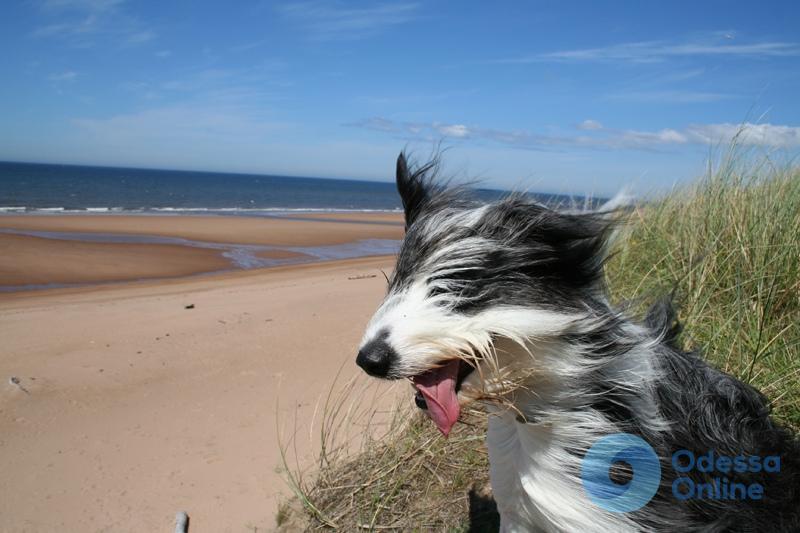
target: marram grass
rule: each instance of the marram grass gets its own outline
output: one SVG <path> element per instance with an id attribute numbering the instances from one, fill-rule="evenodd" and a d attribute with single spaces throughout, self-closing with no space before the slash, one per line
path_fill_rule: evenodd
<path id="1" fill-rule="evenodd" d="M 660 294 L 673 292 L 684 329 L 682 341 L 685 348 L 698 349 L 716 366 L 761 390 L 771 400 L 776 418 L 800 430 L 800 168 L 778 169 L 765 163 L 755 168 L 734 160 L 690 186 L 640 208 L 633 215 L 627 239 L 623 239 L 607 270 L 612 295 L 616 301 L 634 300 L 645 306 Z"/>

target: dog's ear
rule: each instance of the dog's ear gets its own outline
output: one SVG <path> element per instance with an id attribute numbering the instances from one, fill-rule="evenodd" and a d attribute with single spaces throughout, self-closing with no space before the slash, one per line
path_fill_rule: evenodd
<path id="1" fill-rule="evenodd" d="M 435 161 L 418 168 L 410 170 L 404 151 L 397 158 L 396 173 L 396 182 L 398 191 L 401 197 L 404 209 L 406 230 L 410 227 L 417 218 L 429 200 L 430 188 L 429 180 L 427 173 L 435 168 Z"/>
<path id="2" fill-rule="evenodd" d="M 610 237 L 615 226 L 615 221 L 595 213 L 588 213 L 579 215 L 564 215 L 561 221 L 557 225 L 562 232 L 561 240 L 554 245 L 560 257 L 562 276 L 574 285 L 592 285 L 603 280 L 604 266 L 609 256 L 610 250 Z"/>
<path id="3" fill-rule="evenodd" d="M 547 221 L 543 232 L 544 240 L 554 249 L 558 274 L 572 286 L 586 286 L 593 285 L 603 280 L 604 265 L 609 257 L 611 246 L 611 236 L 620 222 L 607 212 L 564 213 L 550 212 L 544 217 Z"/>
<path id="4" fill-rule="evenodd" d="M 571 287 L 591 286 L 603 278 L 603 267 L 608 255 L 609 236 L 617 222 L 605 214 L 592 212 L 576 213 L 561 212 L 530 201 L 521 196 L 513 196 L 498 204 L 488 213 L 486 230 L 502 242 L 511 243 L 516 252 L 525 258 L 523 268 L 534 278 L 559 278 Z"/>

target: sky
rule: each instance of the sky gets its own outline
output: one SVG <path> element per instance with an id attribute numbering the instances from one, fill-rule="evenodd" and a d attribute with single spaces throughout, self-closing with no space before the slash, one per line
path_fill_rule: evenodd
<path id="1" fill-rule="evenodd" d="M 242 1 L 233 2 L 90 0 L 5 0 L 0 8 L 0 160 L 87 164 L 382 180 L 391 180 L 396 156 L 404 148 L 424 160 L 437 146 L 444 149 L 444 170 L 457 178 L 477 179 L 486 186 L 574 194 L 610 194 L 625 186 L 639 192 L 660 191 L 699 175 L 736 133 L 746 150 L 790 159 L 800 146 L 800 2 L 580 2 L 508 1 L 352 2 L 321 0 L 294 2 Z"/>

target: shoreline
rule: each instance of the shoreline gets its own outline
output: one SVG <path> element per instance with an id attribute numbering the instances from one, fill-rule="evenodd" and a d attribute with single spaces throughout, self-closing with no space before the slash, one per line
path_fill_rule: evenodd
<path id="1" fill-rule="evenodd" d="M 402 210 L 398 208 L 374 209 L 342 208 L 292 207 L 271 207 L 253 208 L 231 207 L 144 207 L 139 209 L 119 207 L 84 207 L 80 208 L 52 207 L 0 206 L 0 216 L 31 216 L 88 215 L 151 216 L 193 216 L 235 216 L 278 217 L 309 214 L 368 214 L 389 215 L 398 214 L 402 215 Z"/>
<path id="2" fill-rule="evenodd" d="M 398 215 L 387 215 L 376 219 L 374 214 L 350 214 L 341 219 L 315 218 L 170 215 L 166 216 L 110 215 L 30 215 L 0 216 L 0 298 L 15 292 L 58 288 L 164 280 L 189 276 L 201 276 L 237 271 L 364 257 L 384 256 L 396 253 L 403 231 Z"/>
<path id="3" fill-rule="evenodd" d="M 309 218 L 188 215 L 120 215 L 98 214 L 38 215 L 0 215 L 0 229 L 92 233 L 112 233 L 124 235 L 152 235 L 226 244 L 246 244 L 280 246 L 313 246 L 339 244 L 358 239 L 371 238 L 402 239 L 402 215 L 397 213 L 398 225 L 374 224 L 369 223 L 369 213 L 361 217 L 348 214 L 354 220 L 316 220 Z"/>

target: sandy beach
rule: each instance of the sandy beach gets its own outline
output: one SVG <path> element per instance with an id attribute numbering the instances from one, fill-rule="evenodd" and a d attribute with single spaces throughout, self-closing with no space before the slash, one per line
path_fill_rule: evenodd
<path id="1" fill-rule="evenodd" d="M 50 231 L 58 235 L 102 236 L 185 239 L 195 243 L 271 246 L 276 248 L 254 253 L 254 257 L 292 262 L 305 262 L 314 258 L 288 247 L 329 247 L 369 239 L 400 240 L 403 230 L 398 214 L 353 213 L 344 218 L 335 217 L 329 220 L 277 218 L 201 216 L 62 215 L 29 216 L 0 216 L 0 289 L 16 286 L 129 281 L 143 279 L 162 279 L 235 269 L 235 265 L 223 257 L 222 251 L 183 245 L 121 242 L 88 242 L 84 240 L 61 240 L 43 237 Z"/>
<path id="2" fill-rule="evenodd" d="M 191 516 L 191 532 L 260 531 L 272 529 L 278 501 L 289 492 L 280 474 L 279 434 L 285 441 L 297 432 L 292 446 L 304 467 L 313 456 L 315 439 L 311 427 L 339 369 L 342 382 L 360 374 L 353 361 L 363 327 L 386 291 L 381 271 L 392 269 L 392 257 L 374 257 L 189 277 L 185 274 L 215 269 L 213 251 L 178 246 L 80 243 L 2 234 L 1 283 L 15 267 L 18 278 L 45 281 L 62 270 L 87 282 L 105 281 L 118 265 L 128 265 L 130 278 L 144 281 L 76 288 L 0 293 L 0 379 L 0 471 L 4 481 L 0 490 L 0 531 L 170 531 L 175 513 L 183 509 Z M 0 226 L 55 231 L 150 233 L 219 241 L 279 244 L 344 242 L 354 238 L 398 238 L 401 227 L 362 223 L 238 219 L 215 217 L 46 217 L 0 217 Z M 369 403 L 388 411 L 398 390 L 379 385 Z M 173 269 L 170 280 L 147 280 L 164 277 L 167 268 Z"/>

